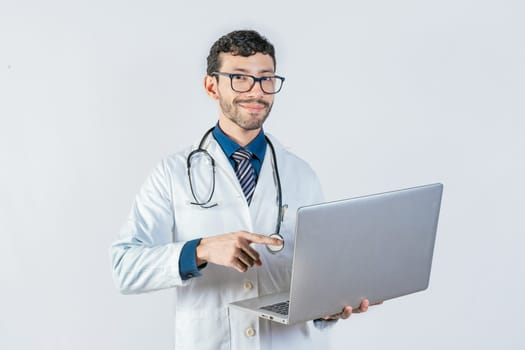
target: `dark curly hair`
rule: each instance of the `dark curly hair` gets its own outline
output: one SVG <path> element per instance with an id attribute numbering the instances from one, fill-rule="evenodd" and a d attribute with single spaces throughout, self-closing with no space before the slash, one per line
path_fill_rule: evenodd
<path id="1" fill-rule="evenodd" d="M 274 46 L 264 37 L 254 30 L 238 30 L 225 35 L 218 39 L 211 47 L 207 60 L 207 73 L 208 75 L 220 69 L 221 63 L 219 57 L 220 53 L 230 53 L 233 55 L 239 55 L 244 57 L 248 57 L 257 53 L 269 54 L 273 60 L 274 68 L 276 64 Z"/>

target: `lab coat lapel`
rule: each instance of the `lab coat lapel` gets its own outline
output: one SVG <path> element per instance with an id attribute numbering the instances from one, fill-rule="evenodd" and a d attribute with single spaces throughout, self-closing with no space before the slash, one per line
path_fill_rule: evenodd
<path id="1" fill-rule="evenodd" d="M 271 152 L 268 146 L 263 162 L 252 200 L 250 206 L 250 213 L 256 230 L 261 234 L 269 234 L 274 233 L 275 229 L 277 213 L 277 195 L 276 184 L 274 179 L 272 161 L 273 161 Z"/>

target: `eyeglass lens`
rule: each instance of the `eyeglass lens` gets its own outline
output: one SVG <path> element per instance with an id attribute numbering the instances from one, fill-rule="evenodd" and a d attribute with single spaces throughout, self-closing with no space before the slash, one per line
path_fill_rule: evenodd
<path id="1" fill-rule="evenodd" d="M 253 77 L 244 75 L 235 75 L 231 77 L 232 89 L 238 92 L 245 92 L 249 91 L 254 87 L 255 81 Z M 259 82 L 263 92 L 272 94 L 277 92 L 281 89 L 282 81 L 281 79 L 274 77 L 263 77 Z"/>

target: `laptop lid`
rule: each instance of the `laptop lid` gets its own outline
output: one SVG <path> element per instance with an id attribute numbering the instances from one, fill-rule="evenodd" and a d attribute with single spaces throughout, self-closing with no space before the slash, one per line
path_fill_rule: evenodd
<path id="1" fill-rule="evenodd" d="M 340 312 L 346 304 L 355 308 L 359 306 L 362 299 L 369 299 L 371 303 L 390 299 L 423 290 L 428 288 L 443 187 L 442 183 L 423 186 L 361 197 L 303 207 L 298 210 L 288 320 L 289 324 L 305 321 Z"/>

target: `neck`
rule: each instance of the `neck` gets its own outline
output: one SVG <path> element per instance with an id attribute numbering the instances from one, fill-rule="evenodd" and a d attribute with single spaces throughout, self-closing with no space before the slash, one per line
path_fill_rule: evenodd
<path id="1" fill-rule="evenodd" d="M 228 119 L 219 118 L 219 126 L 224 133 L 230 138 L 242 147 L 244 147 L 254 140 L 259 133 L 261 128 L 253 130 L 246 130 L 240 127 L 236 124 Z"/>

